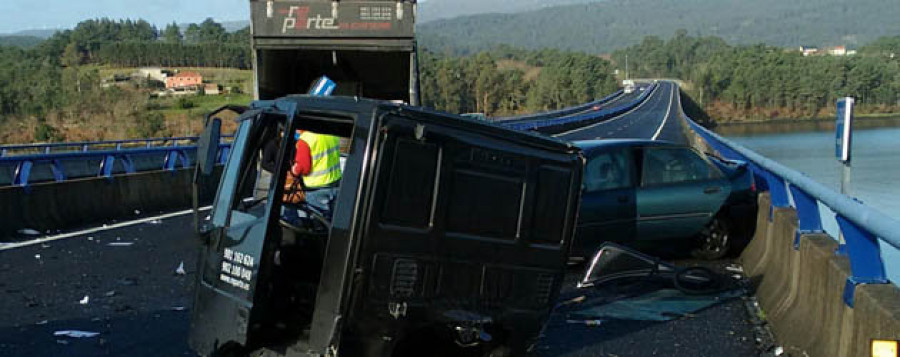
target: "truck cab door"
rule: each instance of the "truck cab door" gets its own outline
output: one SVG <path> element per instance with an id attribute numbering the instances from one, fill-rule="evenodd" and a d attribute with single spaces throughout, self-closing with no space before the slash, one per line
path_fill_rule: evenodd
<path id="1" fill-rule="evenodd" d="M 278 242 L 278 214 L 273 212 L 278 206 L 266 197 L 254 198 L 253 193 L 256 182 L 257 165 L 263 146 L 278 134 L 278 127 L 275 120 L 262 120 L 265 115 L 256 110 L 242 115 L 234 140 L 207 223 L 209 237 L 201 251 L 197 267 L 197 280 L 191 325 L 190 345 L 200 354 L 210 354 L 232 342 L 244 345 L 248 344 L 248 334 L 261 306 L 258 293 L 272 262 L 272 246 Z"/>

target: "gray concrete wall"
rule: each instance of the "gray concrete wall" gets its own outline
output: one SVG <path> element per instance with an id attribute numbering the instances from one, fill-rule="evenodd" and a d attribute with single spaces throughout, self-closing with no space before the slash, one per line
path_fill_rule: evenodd
<path id="1" fill-rule="evenodd" d="M 117 176 L 112 179 L 96 178 L 77 179 L 59 183 L 40 183 L 32 185 L 27 189 L 22 187 L 0 187 L 0 241 L 8 240 L 21 228 L 30 228 L 43 232 L 49 230 L 53 231 L 85 226 L 114 219 L 129 218 L 135 217 L 134 211 L 151 212 L 190 208 L 192 198 L 192 182 L 193 169 L 181 169 L 174 171 L 156 171 Z M 214 194 L 219 175 L 213 175 L 205 189 L 204 202 L 209 202 Z"/>
<path id="2" fill-rule="evenodd" d="M 852 357 L 870 356 L 871 339 L 900 339 L 900 290 L 892 284 L 861 285 L 856 288 L 855 307 L 851 308 L 845 304 L 842 297 L 846 280 L 851 274 L 848 258 L 833 254 L 838 245 L 835 240 L 824 234 L 801 235 L 798 249 L 793 249 L 797 226 L 796 213 L 793 208 L 776 208 L 769 214 L 769 194 L 760 195 L 756 234 L 741 256 L 746 274 L 754 283 L 758 300 L 780 344 L 792 355 Z"/>

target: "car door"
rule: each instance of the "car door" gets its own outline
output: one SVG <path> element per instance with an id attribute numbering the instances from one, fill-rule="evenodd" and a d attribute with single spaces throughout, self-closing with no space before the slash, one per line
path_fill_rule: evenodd
<path id="1" fill-rule="evenodd" d="M 625 243 L 631 240 L 635 232 L 635 222 L 636 211 L 634 162 L 630 148 L 615 148 L 607 150 L 600 149 L 587 153 L 587 158 L 583 183 L 582 200 L 576 237 L 573 247 L 573 255 L 587 257 L 591 256 L 600 244 L 607 241 Z"/>
<path id="2" fill-rule="evenodd" d="M 646 147 L 641 150 L 641 183 L 637 191 L 637 240 L 644 241 L 677 238 L 685 238 L 698 234 L 718 211 L 730 193 L 731 187 L 725 176 L 707 160 L 688 147 L 662 146 L 658 147 Z"/>

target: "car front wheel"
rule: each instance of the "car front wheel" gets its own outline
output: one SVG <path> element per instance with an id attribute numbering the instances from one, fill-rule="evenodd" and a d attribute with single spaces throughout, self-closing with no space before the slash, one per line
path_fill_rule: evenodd
<path id="1" fill-rule="evenodd" d="M 691 251 L 692 256 L 699 259 L 712 260 L 723 258 L 728 252 L 731 244 L 730 228 L 728 222 L 719 216 L 716 216 L 698 236 L 698 246 Z"/>

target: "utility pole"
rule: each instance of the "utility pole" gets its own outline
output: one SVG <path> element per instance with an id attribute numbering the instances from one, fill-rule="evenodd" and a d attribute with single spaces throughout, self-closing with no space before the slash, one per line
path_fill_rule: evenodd
<path id="1" fill-rule="evenodd" d="M 629 78 L 628 73 L 629 69 L 628 62 L 628 55 L 626 52 L 625 57 L 625 78 L 626 80 Z"/>

